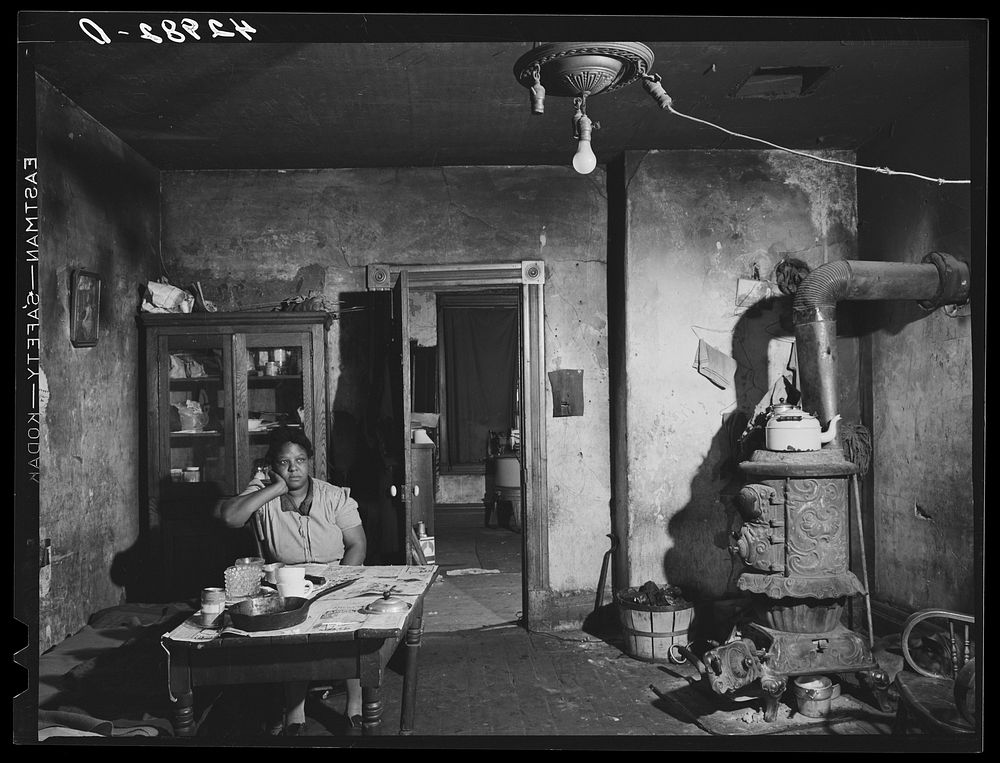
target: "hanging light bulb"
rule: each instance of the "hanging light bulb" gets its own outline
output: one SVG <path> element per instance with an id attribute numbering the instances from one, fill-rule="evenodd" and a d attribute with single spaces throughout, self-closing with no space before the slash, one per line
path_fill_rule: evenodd
<path id="1" fill-rule="evenodd" d="M 574 169 L 581 174 L 588 174 L 596 168 L 597 160 L 591 146 L 591 138 L 592 130 L 599 126 L 593 123 L 586 114 L 586 94 L 573 100 L 575 111 L 573 118 L 574 137 L 578 142 L 577 150 L 572 161 Z"/>
<path id="2" fill-rule="evenodd" d="M 590 139 L 592 127 L 591 121 L 585 114 L 578 120 L 578 143 L 577 150 L 573 158 L 572 163 L 575 170 L 581 174 L 588 174 L 596 168 L 597 162 L 597 158 L 591 147 L 591 139 Z"/>

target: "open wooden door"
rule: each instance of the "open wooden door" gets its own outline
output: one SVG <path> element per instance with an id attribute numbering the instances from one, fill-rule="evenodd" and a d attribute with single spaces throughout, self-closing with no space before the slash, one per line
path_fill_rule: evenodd
<path id="1" fill-rule="evenodd" d="M 402 466 L 402 484 L 397 487 L 401 504 L 400 508 L 403 519 L 405 563 L 423 562 L 419 544 L 414 541 L 413 498 L 417 489 L 414 474 L 411 441 L 412 396 L 410 386 L 410 352 L 408 314 L 409 308 L 408 278 L 406 270 L 400 270 L 392 289 L 393 319 L 393 339 L 399 349 L 397 371 L 399 375 L 398 384 L 394 385 L 397 393 L 396 399 L 400 417 L 398 432 L 401 439 Z"/>
<path id="2" fill-rule="evenodd" d="M 412 515 L 413 467 L 410 437 L 411 399 L 409 366 L 410 359 L 408 315 L 409 300 L 406 270 L 391 274 L 387 266 L 371 265 L 368 269 L 368 287 L 370 291 L 384 293 L 375 295 L 372 323 L 379 328 L 374 331 L 371 352 L 384 369 L 384 387 L 381 391 L 384 442 L 382 448 L 385 460 L 383 489 L 391 502 L 396 525 L 391 529 L 383 526 L 383 532 L 389 532 L 396 541 L 390 544 L 397 553 L 391 553 L 393 563 L 410 563 L 418 558 L 419 550 L 411 540 L 413 523 Z"/>

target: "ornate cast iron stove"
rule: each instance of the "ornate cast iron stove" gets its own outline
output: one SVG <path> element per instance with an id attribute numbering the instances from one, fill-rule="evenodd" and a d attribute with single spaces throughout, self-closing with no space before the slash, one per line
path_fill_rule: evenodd
<path id="1" fill-rule="evenodd" d="M 888 676 L 877 664 L 866 640 L 839 622 L 846 599 L 865 590 L 849 568 L 848 484 L 857 469 L 838 448 L 804 452 L 757 451 L 739 467 L 751 481 L 742 488 L 736 500 L 742 522 L 732 549 L 746 565 L 736 584 L 754 600 L 755 621 L 736 629 L 729 642 L 705 652 L 700 668 L 712 691 L 729 696 L 759 679 L 765 702 L 765 720 L 774 721 L 779 701 L 791 676 L 822 673 L 833 674 L 856 673 L 873 693 L 880 708 L 889 709 Z"/>
<path id="2" fill-rule="evenodd" d="M 715 693 L 730 694 L 759 680 L 765 697 L 765 720 L 772 721 L 790 676 L 819 673 L 858 673 L 882 710 L 889 710 L 888 676 L 876 663 L 867 642 L 839 622 L 846 599 L 865 590 L 848 566 L 849 535 L 847 489 L 857 467 L 845 458 L 835 438 L 819 450 L 795 452 L 758 450 L 740 467 L 749 479 L 736 500 L 742 521 L 733 549 L 746 565 L 737 583 L 755 602 L 756 621 L 735 631 L 727 643 L 708 650 L 701 659 L 687 648 L 681 652 L 695 664 Z M 795 330 L 802 408 L 817 418 L 825 432 L 837 414 L 837 301 L 844 300 L 917 299 L 924 309 L 968 302 L 970 286 L 969 265 L 943 252 L 932 252 L 920 263 L 841 261 L 825 263 L 809 274 L 796 289 L 792 309 Z"/>

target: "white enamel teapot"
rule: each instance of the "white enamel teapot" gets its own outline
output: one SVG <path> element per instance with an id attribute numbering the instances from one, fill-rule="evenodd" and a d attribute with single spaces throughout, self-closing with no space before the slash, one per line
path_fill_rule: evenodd
<path id="1" fill-rule="evenodd" d="M 830 442 L 837 436 L 837 421 L 842 417 L 838 414 L 831 419 L 826 431 L 823 431 L 819 421 L 815 416 L 795 406 L 788 404 L 775 404 L 765 426 L 765 446 L 767 450 L 778 451 L 816 451 L 821 449 L 823 445 Z"/>

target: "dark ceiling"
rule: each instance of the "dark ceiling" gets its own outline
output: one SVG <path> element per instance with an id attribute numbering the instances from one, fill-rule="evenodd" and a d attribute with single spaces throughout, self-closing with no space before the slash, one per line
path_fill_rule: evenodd
<path id="1" fill-rule="evenodd" d="M 460 27 L 439 39 L 421 32 L 411 43 L 398 34 L 323 41 L 318 33 L 275 42 L 259 33 L 252 42 L 124 43 L 98 44 L 80 35 L 34 45 L 35 71 L 161 170 L 568 164 L 574 151 L 569 98 L 548 97 L 544 115 L 531 115 L 527 90 L 514 78 L 514 63 L 539 42 L 513 42 L 507 26 L 494 42 L 478 32 L 462 41 Z M 776 21 L 749 25 L 761 39 L 748 39 L 730 18 L 670 38 L 665 24 L 634 17 L 607 27 L 616 38 L 646 43 L 656 56 L 652 66 L 678 111 L 738 132 L 794 149 L 857 149 L 896 120 L 912 120 L 946 88 L 969 87 L 969 43 L 930 21 L 878 39 L 870 24 L 844 25 L 818 39 L 790 39 L 791 28 Z M 601 163 L 625 150 L 755 148 L 763 146 L 662 111 L 637 83 L 590 98 L 588 113 L 600 125 L 591 142 Z M 555 36 L 559 26 L 545 26 L 548 39 L 587 39 Z M 117 16 L 118 28 L 135 21 Z M 567 24 L 567 33 L 585 31 Z"/>

